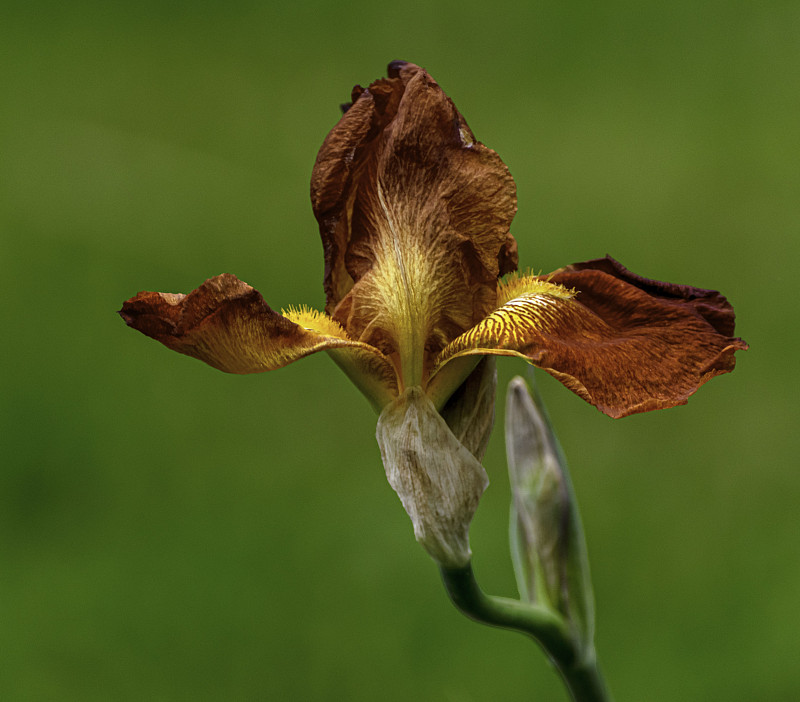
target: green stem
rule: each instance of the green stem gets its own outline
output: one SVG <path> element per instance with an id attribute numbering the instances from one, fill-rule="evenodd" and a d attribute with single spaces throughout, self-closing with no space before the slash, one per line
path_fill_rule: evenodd
<path id="1" fill-rule="evenodd" d="M 532 637 L 543 647 L 554 663 L 575 702 L 610 702 L 611 698 L 600 673 L 593 652 L 587 656 L 579 650 L 563 619 L 557 614 L 540 606 L 527 604 L 516 600 L 486 595 L 480 588 L 475 579 L 470 563 L 462 568 L 452 569 L 441 567 L 441 572 L 445 587 L 455 606 L 469 618 L 488 625 L 522 632 Z"/>

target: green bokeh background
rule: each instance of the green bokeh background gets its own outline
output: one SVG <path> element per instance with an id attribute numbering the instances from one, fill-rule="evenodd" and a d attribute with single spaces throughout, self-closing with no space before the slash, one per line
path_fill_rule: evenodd
<path id="1" fill-rule="evenodd" d="M 113 311 L 140 289 L 187 292 L 215 273 L 231 272 L 258 288 L 273 306 L 322 305 L 322 255 L 307 190 L 315 154 L 353 84 L 382 76 L 388 61 L 399 57 L 424 65 L 452 97 L 479 139 L 500 152 L 518 183 L 519 209 L 514 225 L 523 264 L 541 272 L 608 252 L 641 275 L 723 290 L 737 307 L 740 334 L 752 344 L 733 374 L 710 382 L 686 407 L 611 421 L 546 376 L 539 381 L 570 462 L 587 532 L 598 606 L 597 645 L 617 700 L 797 700 L 800 571 L 797 319 L 794 291 L 799 225 L 800 4 L 793 2 L 509 2 L 350 3 L 148 2 L 4 3 L 0 19 L 0 288 L 2 296 L 2 467 L 0 471 L 0 698 L 4 700 L 566 700 L 559 681 L 536 646 L 520 636 L 471 624 L 451 606 L 380 465 L 373 411 L 324 354 L 261 376 L 226 376 L 128 330 Z M 506 537 L 508 491 L 501 433 L 497 431 L 485 461 L 492 480 L 471 530 L 476 573 L 490 593 L 514 594 Z M 524 365 L 510 360 L 499 364 L 502 385 Z"/>

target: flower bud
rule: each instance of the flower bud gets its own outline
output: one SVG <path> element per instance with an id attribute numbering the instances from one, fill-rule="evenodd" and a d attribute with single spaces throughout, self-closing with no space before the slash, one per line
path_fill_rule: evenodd
<path id="1" fill-rule="evenodd" d="M 566 464 L 538 394 L 532 396 L 524 380 L 516 376 L 509 385 L 506 408 L 506 445 L 512 494 L 511 525 L 512 554 L 521 598 L 559 612 L 566 619 L 577 638 L 587 648 L 593 645 L 593 600 L 584 535 Z"/>

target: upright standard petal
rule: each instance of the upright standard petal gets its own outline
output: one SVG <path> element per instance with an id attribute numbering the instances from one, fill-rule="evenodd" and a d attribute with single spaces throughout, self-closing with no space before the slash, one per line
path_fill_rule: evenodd
<path id="1" fill-rule="evenodd" d="M 517 355 L 550 373 L 577 394 L 613 418 L 683 404 L 703 384 L 716 375 L 734 370 L 734 351 L 748 349 L 746 342 L 733 336 L 735 314 L 725 298 L 716 291 L 658 282 L 636 276 L 610 257 L 569 266 L 545 277 L 516 280 L 501 291 L 501 306 L 480 323 L 452 342 L 438 359 L 437 370 L 456 357 L 478 354 Z"/>
<path id="2" fill-rule="evenodd" d="M 400 61 L 389 65 L 389 77 L 353 90 L 353 103 L 328 136 L 319 152 L 312 177 L 311 196 L 324 247 L 326 311 L 344 327 L 350 337 L 376 346 L 402 369 L 404 387 L 424 384 L 436 352 L 495 308 L 497 277 L 516 268 L 516 245 L 508 230 L 516 209 L 515 183 L 497 154 L 476 141 L 466 122 L 435 81 L 422 68 Z"/>
<path id="3" fill-rule="evenodd" d="M 379 409 L 397 395 L 397 381 L 392 365 L 377 349 L 349 339 L 339 325 L 323 315 L 305 310 L 291 310 L 286 317 L 273 311 L 255 289 L 230 274 L 223 274 L 210 279 L 188 295 L 152 292 L 143 292 L 125 302 L 120 314 L 128 325 L 174 350 L 199 359 L 225 372 L 243 374 L 274 370 L 317 351 L 329 351 Z"/>

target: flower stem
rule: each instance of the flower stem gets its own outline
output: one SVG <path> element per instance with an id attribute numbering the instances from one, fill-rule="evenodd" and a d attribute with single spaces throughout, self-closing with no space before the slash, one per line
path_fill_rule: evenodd
<path id="1" fill-rule="evenodd" d="M 597 665 L 593 649 L 588 655 L 580 650 L 570 632 L 564 619 L 557 613 L 540 606 L 527 604 L 516 600 L 486 595 L 480 588 L 475 579 L 471 564 L 455 569 L 439 568 L 449 596 L 457 608 L 469 618 L 488 625 L 522 632 L 532 637 L 542 646 L 557 668 L 574 702 L 610 702 L 611 698 Z"/>

